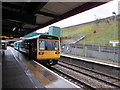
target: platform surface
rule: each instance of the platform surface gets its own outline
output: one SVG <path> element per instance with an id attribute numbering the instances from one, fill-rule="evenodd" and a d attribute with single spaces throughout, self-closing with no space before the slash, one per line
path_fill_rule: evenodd
<path id="1" fill-rule="evenodd" d="M 5 51 L 5 54 L 2 58 L 2 86 L 3 90 L 5 88 L 44 88 L 44 86 L 37 81 L 32 75 L 26 67 L 16 60 L 9 48 Z M 29 72 L 27 73 L 26 72 L 27 70 Z M 28 75 L 26 74 L 30 74 L 29 75 L 28 77 Z M 31 76 L 31 78 L 29 77 L 30 75 Z"/>
<path id="2" fill-rule="evenodd" d="M 42 88 L 46 87 L 44 88 L 77 88 L 75 89 L 79 88 L 79 89 L 81 88 L 76 85 L 61 77 L 57 74 L 50 70 L 45 67 L 32 59 L 16 50 L 10 47 L 8 47 L 6 53 L 5 51 L 5 56 L 3 58 L 3 66 L 4 64 L 3 69 L 3 88 L 7 87 L 24 88 L 35 88 L 37 87 Z M 9 74 L 10 72 L 10 76 Z M 18 83 L 19 81 L 19 85 Z"/>

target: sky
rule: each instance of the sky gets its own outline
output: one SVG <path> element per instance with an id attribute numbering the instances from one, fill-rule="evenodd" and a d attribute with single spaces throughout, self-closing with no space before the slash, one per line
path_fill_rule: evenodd
<path id="1" fill-rule="evenodd" d="M 60 21 L 56 23 L 50 25 L 44 28 L 39 29 L 35 32 L 40 33 L 44 33 L 48 31 L 49 29 L 49 27 L 54 26 L 56 26 L 62 28 L 71 26 L 84 23 L 96 20 L 96 19 L 100 19 L 108 17 L 113 16 L 112 12 L 113 12 L 117 13 L 115 14 L 118 15 L 118 12 L 120 15 L 120 11 L 119 13 L 118 10 L 118 2 L 119 2 L 119 6 L 120 6 L 120 2 L 119 1 L 120 1 L 120 0 L 114 0 L 107 3 L 102 5 L 86 11 L 75 15 L 68 18 Z"/>

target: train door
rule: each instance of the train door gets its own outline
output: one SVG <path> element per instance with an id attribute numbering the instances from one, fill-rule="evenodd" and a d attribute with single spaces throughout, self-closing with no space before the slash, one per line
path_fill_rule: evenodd
<path id="1" fill-rule="evenodd" d="M 34 58 L 38 57 L 37 56 L 37 39 L 34 39 L 30 40 L 29 53 L 30 56 Z"/>

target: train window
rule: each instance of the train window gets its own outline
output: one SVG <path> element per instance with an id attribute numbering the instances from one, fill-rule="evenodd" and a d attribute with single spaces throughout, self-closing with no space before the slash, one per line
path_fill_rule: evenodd
<path id="1" fill-rule="evenodd" d="M 54 43 L 55 47 L 54 45 L 55 49 L 55 50 L 59 50 L 59 46 L 58 41 L 55 41 Z"/>
<path id="2" fill-rule="evenodd" d="M 45 41 L 44 40 L 40 40 L 39 43 L 40 50 L 45 50 Z"/>
<path id="3" fill-rule="evenodd" d="M 40 50 L 59 50 L 59 45 L 58 41 L 54 41 L 46 40 L 42 41 L 44 40 L 40 40 Z M 44 42 L 44 43 L 43 44 L 43 42 Z"/>

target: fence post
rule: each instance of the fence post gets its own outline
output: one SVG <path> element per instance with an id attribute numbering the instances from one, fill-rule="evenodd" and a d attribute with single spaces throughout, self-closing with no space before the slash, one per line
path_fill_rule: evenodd
<path id="1" fill-rule="evenodd" d="M 99 53 L 101 51 L 101 47 L 99 45 Z"/>
<path id="2" fill-rule="evenodd" d="M 87 47 L 85 45 L 85 58 L 87 55 Z"/>
<path id="3" fill-rule="evenodd" d="M 112 55 L 112 61 L 115 62 L 116 60 L 116 50 L 114 45 L 113 50 L 114 48 Z"/>

